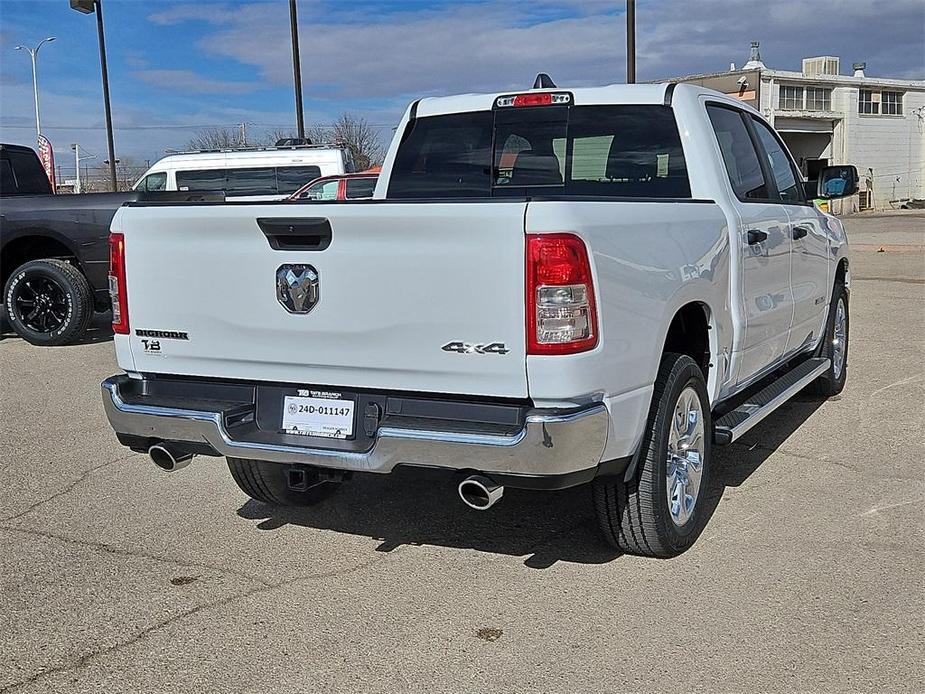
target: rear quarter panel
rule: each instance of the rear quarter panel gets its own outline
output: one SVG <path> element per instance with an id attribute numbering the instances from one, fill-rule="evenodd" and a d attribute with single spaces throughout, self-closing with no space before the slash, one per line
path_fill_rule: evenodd
<path id="1" fill-rule="evenodd" d="M 529 393 L 538 406 L 559 406 L 602 399 L 611 411 L 612 428 L 604 457 L 614 458 L 632 454 L 641 436 L 668 328 L 676 312 L 687 303 L 698 302 L 707 306 L 711 327 L 711 371 L 707 390 L 715 396 L 725 362 L 716 356 L 731 339 L 728 304 L 729 282 L 729 246 L 726 216 L 713 202 L 577 202 L 533 201 L 527 208 L 526 233 L 570 231 L 579 235 L 587 245 L 593 267 L 599 317 L 599 341 L 595 350 L 572 356 L 528 356 L 527 361 Z"/>

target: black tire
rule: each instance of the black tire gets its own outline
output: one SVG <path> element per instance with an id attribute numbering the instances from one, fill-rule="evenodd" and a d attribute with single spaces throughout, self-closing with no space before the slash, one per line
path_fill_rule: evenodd
<path id="1" fill-rule="evenodd" d="M 72 265 L 62 260 L 48 259 L 27 262 L 14 271 L 7 282 L 3 295 L 6 316 L 12 330 L 29 343 L 39 346 L 57 346 L 72 343 L 83 337 L 94 314 L 93 294 L 85 277 Z"/>
<path id="2" fill-rule="evenodd" d="M 638 466 L 632 479 L 625 483 L 623 478 L 600 478 L 593 483 L 592 490 L 599 523 L 605 537 L 610 543 L 624 552 L 641 556 L 667 558 L 679 555 L 690 547 L 702 531 L 708 519 L 706 499 L 710 488 L 712 456 L 712 420 L 703 372 L 690 356 L 667 352 L 662 358 L 656 381 Z M 689 386 L 699 401 L 703 431 L 700 482 L 689 517 L 679 525 L 673 518 L 667 495 L 669 436 L 680 396 L 690 397 Z"/>
<path id="3" fill-rule="evenodd" d="M 287 483 L 287 476 L 291 466 L 284 464 L 256 460 L 227 457 L 227 462 L 231 475 L 241 490 L 253 499 L 268 504 L 287 506 L 308 506 L 318 502 L 328 494 L 335 485 L 330 482 L 322 482 L 316 486 L 310 486 L 304 491 L 292 490 Z M 317 481 L 317 472 L 313 481 L 311 472 L 306 472 L 310 484 Z"/>
<path id="4" fill-rule="evenodd" d="M 828 370 L 808 386 L 807 390 L 814 395 L 824 398 L 831 397 L 840 393 L 846 384 L 848 364 L 849 329 L 850 325 L 848 294 L 843 284 L 839 283 L 835 286 L 826 326 L 826 333 L 817 353 L 821 357 L 829 358 L 831 363 Z M 836 336 L 836 323 L 840 302 L 844 310 L 844 322 L 843 339 Z M 839 341 L 843 350 L 843 357 L 840 370 L 837 370 L 836 355 Z"/>

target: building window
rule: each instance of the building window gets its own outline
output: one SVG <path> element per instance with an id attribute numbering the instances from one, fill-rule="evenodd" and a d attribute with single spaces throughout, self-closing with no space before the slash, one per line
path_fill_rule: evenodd
<path id="1" fill-rule="evenodd" d="M 891 91 L 881 91 L 882 114 L 887 115 L 903 115 L 903 93 Z"/>
<path id="2" fill-rule="evenodd" d="M 779 108 L 782 110 L 803 110 L 803 87 L 781 85 L 779 95 Z"/>
<path id="3" fill-rule="evenodd" d="M 805 108 L 809 111 L 831 111 L 831 89 L 807 87 L 806 92 L 806 103 Z"/>
<path id="4" fill-rule="evenodd" d="M 858 113 L 863 114 L 879 114 L 880 98 L 880 94 L 871 90 L 865 90 L 861 89 L 859 92 Z"/>

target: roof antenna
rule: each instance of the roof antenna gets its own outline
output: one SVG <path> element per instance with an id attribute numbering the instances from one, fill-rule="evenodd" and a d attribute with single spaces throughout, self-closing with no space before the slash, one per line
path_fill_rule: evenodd
<path id="1" fill-rule="evenodd" d="M 545 89 L 556 88 L 556 85 L 547 73 L 539 73 L 536 78 L 532 89 Z"/>

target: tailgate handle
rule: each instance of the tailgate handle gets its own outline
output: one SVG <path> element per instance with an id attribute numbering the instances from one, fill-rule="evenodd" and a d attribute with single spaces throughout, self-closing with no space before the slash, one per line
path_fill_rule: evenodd
<path id="1" fill-rule="evenodd" d="M 298 218 L 257 218 L 257 223 L 267 239 L 272 249 L 285 251 L 323 251 L 330 245 L 332 238 L 332 229 L 328 219 L 320 217 Z"/>

